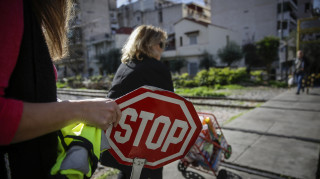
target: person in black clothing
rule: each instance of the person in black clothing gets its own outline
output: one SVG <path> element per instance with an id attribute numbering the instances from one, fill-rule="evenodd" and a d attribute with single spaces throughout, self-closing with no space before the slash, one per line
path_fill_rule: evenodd
<path id="1" fill-rule="evenodd" d="M 122 63 L 119 67 L 112 82 L 112 86 L 107 96 L 112 99 L 118 98 L 144 85 L 152 86 L 173 92 L 173 83 L 169 69 L 160 61 L 161 55 L 164 50 L 167 34 L 159 28 L 148 25 L 143 25 L 136 28 L 132 33 L 128 39 L 122 50 Z M 101 157 L 101 164 L 118 169 L 121 171 L 118 178 L 130 178 L 132 167 L 124 165 L 118 163 L 107 150 Z M 163 168 L 153 169 L 143 168 L 140 178 L 162 179 L 162 172 Z"/>
<path id="2" fill-rule="evenodd" d="M 297 83 L 297 90 L 296 94 L 299 95 L 301 89 L 304 93 L 304 87 L 303 80 L 305 76 L 306 75 L 307 75 L 308 66 L 308 62 L 304 56 L 303 51 L 299 50 L 298 52 L 297 50 L 297 57 L 295 61 L 295 72 Z"/>

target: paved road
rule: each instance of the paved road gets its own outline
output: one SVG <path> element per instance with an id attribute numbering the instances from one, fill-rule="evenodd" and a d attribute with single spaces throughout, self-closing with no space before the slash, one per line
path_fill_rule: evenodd
<path id="1" fill-rule="evenodd" d="M 226 161 L 237 165 L 260 170 L 267 173 L 278 175 L 279 178 L 286 178 L 290 177 L 294 178 L 315 179 L 319 165 L 320 143 L 320 88 L 313 88 L 308 95 L 304 93 L 296 95 L 294 89 L 288 90 L 273 98 L 259 107 L 246 113 L 238 118 L 225 125 L 223 131 L 228 143 L 232 145 L 233 151 L 231 158 Z M 214 176 L 190 169 L 188 173 L 183 174 L 177 170 L 177 162 L 174 162 L 164 167 L 164 178 L 188 178 L 187 175 L 191 178 L 215 178 Z M 226 169 L 243 178 L 271 178 L 246 173 L 226 168 Z"/>

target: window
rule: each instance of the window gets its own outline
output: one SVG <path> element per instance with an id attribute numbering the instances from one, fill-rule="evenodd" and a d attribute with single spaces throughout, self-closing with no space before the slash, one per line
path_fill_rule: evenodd
<path id="1" fill-rule="evenodd" d="M 183 39 L 184 38 L 180 37 L 180 46 L 183 46 Z"/>
<path id="2" fill-rule="evenodd" d="M 95 44 L 96 55 L 100 55 L 104 54 L 106 47 L 105 49 L 105 45 L 104 42 L 100 42 L 100 43 Z"/>
<path id="3" fill-rule="evenodd" d="M 282 3 L 278 3 L 277 8 L 278 14 L 289 11 L 290 12 L 294 11 L 293 10 L 290 4 L 290 2 L 286 2 Z M 282 10 L 282 6 L 283 4 L 283 8 Z"/>
<path id="4" fill-rule="evenodd" d="M 197 34 L 191 34 L 193 35 L 189 35 L 189 37 L 190 43 L 188 44 L 192 45 L 197 44 Z"/>
<path id="5" fill-rule="evenodd" d="M 163 16 L 162 11 L 159 11 L 158 14 L 159 18 L 158 16 L 159 20 L 159 22 L 162 23 L 163 21 Z"/>
<path id="6" fill-rule="evenodd" d="M 168 35 L 167 46 L 167 50 L 175 50 L 176 49 L 175 42 L 175 34 L 170 34 Z"/>
<path id="7" fill-rule="evenodd" d="M 279 30 L 283 29 L 287 29 L 288 27 L 287 21 L 282 22 L 282 28 L 281 25 L 281 21 L 278 21 L 277 26 L 278 31 Z"/>
<path id="8" fill-rule="evenodd" d="M 188 64 L 188 71 L 191 76 L 193 76 L 197 74 L 198 70 L 198 64 L 195 62 L 191 62 L 189 63 Z"/>
<path id="9" fill-rule="evenodd" d="M 307 13 L 310 9 L 310 3 L 305 3 L 305 7 L 304 12 Z"/>
<path id="10" fill-rule="evenodd" d="M 199 34 L 199 31 L 191 31 L 193 32 L 188 32 L 184 33 L 189 37 L 189 44 L 192 45 L 199 43 L 197 42 L 197 38 Z"/>

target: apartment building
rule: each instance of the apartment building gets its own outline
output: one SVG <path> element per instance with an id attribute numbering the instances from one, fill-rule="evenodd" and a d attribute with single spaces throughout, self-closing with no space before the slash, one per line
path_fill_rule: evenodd
<path id="1" fill-rule="evenodd" d="M 60 78 L 68 76 L 79 75 L 81 74 L 85 76 L 97 75 L 103 73 L 103 69 L 100 69 L 97 56 L 104 54 L 113 48 L 121 48 L 133 29 L 123 28 L 119 28 L 117 21 L 117 13 L 116 0 L 76 0 L 74 8 L 74 17 L 70 24 L 70 31 L 68 35 L 69 39 L 69 56 L 56 64 L 58 70 L 58 74 Z"/>
<path id="2" fill-rule="evenodd" d="M 205 6 L 193 3 L 183 4 L 185 3 L 175 3 L 174 1 L 164 0 L 138 0 L 138 1 L 122 6 L 118 8 L 118 22 L 120 27 L 135 27 L 139 25 L 146 24 L 151 24 L 162 28 L 167 31 L 168 34 L 174 33 L 173 28 L 174 30 L 173 24 L 179 20 L 186 17 L 192 18 L 209 23 L 211 22 L 211 17 L 210 6 L 207 5 Z"/>
<path id="3" fill-rule="evenodd" d="M 236 1 L 230 0 L 212 0 L 211 5 L 211 15 L 212 23 L 226 27 L 239 32 L 242 40 L 242 44 L 257 42 L 267 36 L 275 36 L 284 39 L 288 37 L 290 33 L 296 30 L 297 26 L 297 19 L 304 17 L 311 16 L 312 0 L 240 0 Z M 283 68 L 282 65 L 287 59 L 293 59 L 296 53 L 288 51 L 287 47 L 282 40 L 279 51 L 279 62 L 274 63 L 274 67 L 277 71 L 280 79 Z M 291 42 L 293 46 L 296 42 Z"/>

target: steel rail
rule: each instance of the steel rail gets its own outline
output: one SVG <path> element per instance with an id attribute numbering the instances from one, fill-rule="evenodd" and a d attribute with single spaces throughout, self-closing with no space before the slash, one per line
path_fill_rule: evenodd
<path id="1" fill-rule="evenodd" d="M 210 97 L 192 96 L 181 96 L 187 99 L 195 99 L 212 100 L 222 100 L 239 101 L 257 102 L 265 102 L 268 100 L 264 99 L 258 99 L 244 98 L 240 98 L 222 97 Z M 81 94 L 79 93 L 92 94 L 98 94 L 100 93 L 105 95 L 109 91 L 105 90 L 96 90 L 78 89 L 61 89 L 61 88 L 57 90 L 59 94 L 60 93 L 67 94 L 69 93 L 74 94 L 74 93 Z"/>
<path id="2" fill-rule="evenodd" d="M 294 136 L 290 136 L 281 134 L 277 134 L 265 132 L 257 131 L 256 130 L 244 129 L 229 127 L 221 127 L 221 129 L 226 130 L 237 131 L 241 132 L 250 133 L 261 135 L 277 137 L 282 138 L 294 139 L 306 142 L 316 143 L 320 144 L 320 140 L 318 139 L 304 137 Z"/>
<path id="3" fill-rule="evenodd" d="M 67 89 L 58 89 L 57 92 L 58 94 L 63 95 L 83 96 L 94 97 L 92 98 L 96 97 L 100 98 L 101 97 L 106 97 L 107 95 L 107 91 L 97 90 L 77 90 L 71 89 L 73 90 Z M 256 107 L 254 106 L 235 105 L 233 105 L 217 104 L 201 102 L 191 102 L 195 105 L 202 106 L 212 106 L 226 108 L 231 108 L 248 109 L 252 109 Z M 187 97 L 190 99 L 199 99 L 212 100 L 216 99 L 214 98 L 208 97 L 210 98 L 202 97 L 193 97 L 191 98 Z M 219 98 L 219 100 L 229 100 L 229 98 L 223 98 L 225 99 Z M 239 99 L 239 101 L 243 101 L 245 99 Z M 232 100 L 236 100 L 234 97 Z M 251 102 L 255 100 L 250 100 Z M 259 101 L 261 100 L 257 100 L 255 101 Z"/>
<path id="4" fill-rule="evenodd" d="M 266 177 L 272 179 L 296 179 L 296 177 L 286 175 L 277 173 L 264 170 L 251 167 L 229 162 L 223 161 L 221 161 L 220 166 L 221 166 L 235 170 L 240 171 L 251 174 L 259 176 Z"/>

